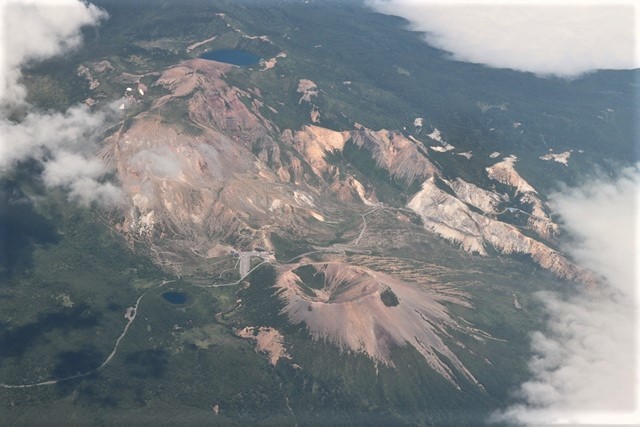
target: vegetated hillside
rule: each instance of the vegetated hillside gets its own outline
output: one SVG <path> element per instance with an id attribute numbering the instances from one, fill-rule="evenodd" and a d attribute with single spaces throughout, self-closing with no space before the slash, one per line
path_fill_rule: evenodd
<path id="1" fill-rule="evenodd" d="M 126 209 L 103 212 L 66 203 L 64 193 L 41 188 L 36 165 L 22 165 L 4 185 L 2 211 L 10 256 L 3 258 L 0 309 L 8 314 L 0 341 L 0 384 L 27 384 L 63 379 L 56 384 L 0 391 L 10 423 L 89 417 L 109 422 L 125 420 L 238 423 L 352 422 L 388 424 L 426 423 L 473 424 L 501 405 L 526 374 L 529 332 L 543 322 L 533 292 L 551 288 L 566 291 L 598 281 L 559 251 L 562 233 L 545 198 L 558 181 L 576 182 L 598 167 L 613 169 L 635 158 L 632 136 L 634 113 L 630 90 L 637 72 L 602 72 L 570 82 L 452 61 L 428 46 L 399 19 L 374 13 L 354 3 L 149 2 L 98 1 L 111 15 L 98 30 L 87 30 L 85 46 L 71 55 L 32 65 L 24 79 L 35 106 L 62 110 L 76 102 L 87 102 L 97 111 L 113 100 L 124 106 L 120 118 L 106 134 L 99 157 L 114 167 L 114 180 L 127 193 Z M 243 68 L 196 58 L 202 51 L 224 48 L 243 49 L 263 58 L 259 64 Z M 188 302 L 173 306 L 161 297 L 168 290 L 185 293 Z M 125 333 L 113 358 L 103 365 L 121 333 Z M 248 262 L 251 274 L 241 278 L 238 266 Z"/>

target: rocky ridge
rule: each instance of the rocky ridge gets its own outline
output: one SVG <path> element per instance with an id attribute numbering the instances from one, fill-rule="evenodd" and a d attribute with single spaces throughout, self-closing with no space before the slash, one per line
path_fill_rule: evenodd
<path id="1" fill-rule="evenodd" d="M 195 58 L 149 75 L 157 78 L 144 92 L 148 108 L 140 111 L 141 100 L 124 108 L 122 128 L 107 139 L 103 157 L 115 163 L 119 179 L 131 202 L 118 228 L 132 241 L 147 244 L 156 260 L 181 275 L 194 254 L 204 261 L 259 247 L 277 253 L 280 249 L 274 235 L 288 243 L 303 241 L 310 251 L 284 262 L 275 262 L 277 296 L 283 304 L 281 314 L 294 324 L 304 324 L 312 339 L 330 342 L 343 351 L 363 354 L 378 364 L 394 367 L 393 348 L 412 346 L 435 372 L 459 389 L 463 382 L 484 388 L 453 350 L 466 347 L 454 338 L 457 331 L 483 342 L 493 338 L 450 313 L 450 304 L 472 308 L 468 295 L 458 289 L 456 283 L 440 283 L 424 272 L 410 272 L 398 277 L 393 268 L 360 265 L 348 252 L 373 257 L 369 262 L 399 263 L 386 257 L 378 236 L 389 238 L 389 247 L 406 247 L 411 238 L 392 232 L 396 228 L 415 234 L 419 220 L 425 232 L 454 243 L 468 253 L 487 257 L 494 251 L 504 255 L 523 254 L 561 279 L 592 283 L 593 278 L 551 247 L 558 229 L 535 188 L 516 172 L 516 156 L 509 156 L 486 169 L 487 178 L 513 190 L 513 197 L 467 182 L 431 159 L 428 149 L 445 152 L 455 150 L 436 129 L 428 136 L 384 129 L 374 130 L 357 123 L 337 131 L 321 125 L 317 96 L 325 91 L 310 79 L 297 79 L 292 91 L 302 110 L 311 111 L 307 122 L 298 128 L 280 128 L 272 118 L 278 111 L 266 102 L 259 87 L 237 87 L 227 82 L 227 74 L 234 72 L 235 66 Z M 279 330 L 269 325 L 236 329 L 236 336 L 256 341 L 255 351 L 267 354 L 271 365 L 292 357 Z M 515 203 L 527 209 L 527 227 L 541 238 L 528 236 L 504 214 Z M 389 204 L 379 202 L 379 180 L 386 180 L 403 196 Z M 374 165 L 372 172 L 348 163 L 347 156 L 370 156 L 363 164 Z M 315 283 L 299 271 L 302 266 L 312 270 Z M 387 213 L 374 221 L 375 212 Z M 423 119 L 413 126 L 422 130 Z M 97 78 L 107 78 L 94 69 Z M 258 72 L 277 66 L 273 63 Z"/>
<path id="2" fill-rule="evenodd" d="M 493 218 L 473 211 L 468 205 L 458 198 L 443 190 L 436 183 L 437 178 L 433 177 L 423 183 L 422 189 L 409 202 L 408 207 L 421 216 L 425 228 L 430 231 L 446 239 L 459 244 L 466 251 L 487 256 L 487 244 L 504 254 L 527 254 L 542 267 L 551 271 L 560 278 L 587 283 L 594 283 L 594 277 L 588 272 L 574 265 L 561 254 L 539 241 L 525 235 L 516 227 Z M 478 205 L 491 206 L 491 202 L 496 200 L 482 191 L 476 191 L 475 196 L 484 201 Z M 464 187 L 468 190 L 472 185 L 467 183 Z"/>
<path id="3" fill-rule="evenodd" d="M 558 231 L 558 226 L 550 218 L 546 212 L 543 203 L 538 196 L 538 192 L 516 171 L 515 166 L 517 160 L 517 156 L 508 156 L 501 161 L 486 169 L 488 176 L 492 179 L 500 183 L 511 187 L 515 190 L 515 194 L 520 203 L 530 207 L 531 213 L 528 218 L 528 227 L 544 239 L 552 240 Z"/>
<path id="4" fill-rule="evenodd" d="M 336 131 L 316 125 L 307 125 L 298 130 L 280 130 L 261 113 L 265 105 L 258 90 L 244 90 L 228 85 L 224 77 L 234 66 L 196 58 L 165 70 L 153 85 L 170 92 L 155 99 L 150 110 L 139 115 L 131 126 L 111 138 L 120 177 L 133 202 L 122 228 L 132 235 L 151 241 L 175 235 L 192 249 L 204 252 L 219 243 L 239 239 L 246 246 L 258 244 L 272 249 L 268 233 L 274 229 L 310 229 L 310 221 L 323 222 L 340 210 L 345 214 L 359 204 L 372 206 L 378 203 L 374 188 L 328 159 L 329 154 L 342 152 L 348 142 L 367 152 L 377 165 L 388 172 L 390 178 L 407 184 L 422 183 L 422 189 L 410 199 L 408 207 L 421 217 L 426 230 L 458 244 L 468 252 L 486 255 L 488 245 L 504 254 L 528 254 L 540 265 L 564 279 L 582 280 L 586 277 L 567 259 L 544 243 L 524 235 L 518 228 L 498 219 L 500 208 L 509 201 L 504 196 L 457 178 L 448 181 L 429 157 L 420 141 L 397 132 L 384 130 L 375 131 L 358 124 L 354 130 Z M 551 221 L 534 187 L 525 181 L 515 169 L 516 156 L 509 156 L 487 169 L 487 177 L 514 189 L 517 202 L 530 207 L 527 225 L 543 239 L 552 240 L 559 227 Z M 185 100 L 190 129 L 168 123 L 164 117 Z M 306 96 L 317 90 L 317 85 L 303 81 Z M 337 207 L 334 202 L 349 202 L 355 205 Z"/>

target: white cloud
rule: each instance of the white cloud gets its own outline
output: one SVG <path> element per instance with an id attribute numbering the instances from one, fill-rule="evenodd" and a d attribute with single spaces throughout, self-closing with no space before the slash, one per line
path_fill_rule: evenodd
<path id="1" fill-rule="evenodd" d="M 147 167 L 150 173 L 157 177 L 165 179 L 176 179 L 182 174 L 182 166 L 179 158 L 166 147 L 154 148 L 142 150 L 137 153 L 129 160 L 129 164 L 134 165 L 138 164 L 136 169 L 140 170 Z"/>
<path id="2" fill-rule="evenodd" d="M 79 46 L 82 40 L 80 30 L 83 26 L 96 25 L 107 16 L 105 12 L 93 5 L 77 0 L 15 0 L 2 3 L 0 7 L 0 27 L 2 54 L 0 60 L 0 176 L 13 169 L 19 162 L 29 158 L 39 160 L 44 166 L 42 178 L 46 186 L 67 188 L 71 198 L 87 205 L 93 202 L 112 207 L 123 200 L 123 191 L 103 179 L 110 169 L 94 156 L 97 150 L 96 137 L 113 118 L 114 109 L 107 107 L 98 112 L 93 112 L 83 105 L 72 106 L 64 112 L 48 113 L 37 111 L 25 102 L 27 90 L 21 83 L 21 68 L 32 61 L 42 60 L 62 53 Z M 18 121 L 10 120 L 11 112 L 20 107 L 24 117 Z"/>
<path id="3" fill-rule="evenodd" d="M 26 94 L 25 88 L 18 84 L 21 74 L 19 69 L 30 61 L 41 60 L 55 56 L 78 46 L 81 42 L 80 29 L 84 26 L 96 24 L 107 17 L 107 13 L 93 5 L 77 0 L 10 0 L 2 3 L 0 7 L 0 98 L 4 102 L 23 102 Z"/>
<path id="4" fill-rule="evenodd" d="M 91 203 L 95 202 L 103 206 L 117 206 L 121 204 L 124 198 L 124 191 L 120 188 L 109 182 L 100 182 L 94 179 L 87 177 L 80 177 L 69 184 L 70 196 L 73 200 L 76 200 L 88 207 Z"/>
<path id="5" fill-rule="evenodd" d="M 567 230 L 579 239 L 575 244 L 568 248 L 576 258 L 586 265 L 602 274 L 625 295 L 631 295 L 634 289 L 636 273 L 634 265 L 637 258 L 637 243 L 634 237 L 640 197 L 640 173 L 638 168 L 626 168 L 620 172 L 620 176 L 615 181 L 609 178 L 601 177 L 578 188 L 566 189 L 552 196 L 551 201 L 554 209 L 562 216 Z"/>
<path id="6" fill-rule="evenodd" d="M 597 289 L 583 289 L 566 299 L 552 293 L 544 293 L 539 295 L 545 306 L 549 318 L 546 332 L 535 332 L 532 337 L 532 349 L 535 354 L 528 365 L 533 378 L 521 385 L 517 396 L 521 402 L 494 416 L 496 420 L 537 425 L 555 423 L 588 424 L 640 424 L 640 415 L 637 398 L 640 391 L 640 373 L 638 339 L 638 269 L 640 262 L 637 246 L 638 236 L 638 202 L 640 195 L 640 168 L 622 170 L 617 180 L 601 179 L 590 182 L 579 188 L 564 190 L 552 196 L 553 208 L 561 215 L 567 229 L 576 240 L 565 249 L 580 263 L 600 274 L 607 280 L 608 284 Z"/>
<path id="7" fill-rule="evenodd" d="M 106 172 L 106 165 L 97 158 L 87 159 L 81 155 L 62 151 L 54 159 L 45 163 L 45 168 L 43 174 L 44 181 L 53 186 L 68 185 L 82 177 L 93 178 L 97 178 L 101 176 Z"/>
<path id="8" fill-rule="evenodd" d="M 95 149 L 95 145 L 91 142 L 91 137 L 105 125 L 105 113 L 93 113 L 83 105 L 70 107 L 65 113 L 53 113 L 29 112 L 24 119 L 19 122 L 14 122 L 4 118 L 0 118 L 0 168 L 0 173 L 4 173 L 13 167 L 18 162 L 27 158 L 33 158 L 41 160 L 59 150 L 73 150 L 88 154 Z"/>
<path id="9" fill-rule="evenodd" d="M 499 68 L 509 68 L 544 75 L 572 77 L 598 69 L 628 69 L 640 67 L 639 47 L 635 42 L 640 11 L 632 0 L 608 3 L 603 1 L 583 0 L 550 1 L 514 0 L 502 2 L 459 0 L 369 0 L 369 4 L 380 12 L 401 16 L 409 20 L 415 30 L 425 31 L 427 43 L 451 53 L 454 59 L 482 64 Z"/>

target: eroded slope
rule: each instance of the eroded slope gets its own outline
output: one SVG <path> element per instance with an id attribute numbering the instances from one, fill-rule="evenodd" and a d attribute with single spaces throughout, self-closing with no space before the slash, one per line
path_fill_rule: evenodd
<path id="1" fill-rule="evenodd" d="M 280 296 L 286 303 L 284 311 L 292 323 L 304 322 L 313 338 L 332 342 L 343 350 L 363 353 L 377 362 L 393 365 L 390 353 L 392 346 L 411 345 L 420 353 L 434 370 L 452 383 L 457 384 L 460 376 L 481 387 L 476 379 L 444 341 L 443 337 L 452 338 L 449 330 L 457 330 L 474 335 L 481 339 L 487 338 L 485 334 L 461 324 L 450 315 L 444 302 L 468 306 L 469 303 L 462 293 L 437 287 L 434 283 L 410 284 L 386 274 L 363 267 L 352 266 L 341 262 L 313 263 L 307 260 L 296 264 L 284 266 L 280 269 L 277 286 L 281 291 Z M 313 274 L 319 282 L 312 288 L 298 274 L 301 268 L 313 269 Z"/>

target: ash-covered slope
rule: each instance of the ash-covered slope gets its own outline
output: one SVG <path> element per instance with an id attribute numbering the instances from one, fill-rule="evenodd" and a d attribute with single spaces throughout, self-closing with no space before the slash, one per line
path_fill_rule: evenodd
<path id="1" fill-rule="evenodd" d="M 286 301 L 284 312 L 294 324 L 305 322 L 313 339 L 329 341 L 344 350 L 363 353 L 379 363 L 394 365 L 390 355 L 392 346 L 412 345 L 436 372 L 458 387 L 459 376 L 482 388 L 482 386 L 444 341 L 443 337 L 452 338 L 449 330 L 456 330 L 483 340 L 492 337 L 458 322 L 449 313 L 443 302 L 470 306 L 465 295 L 454 289 L 439 286 L 435 283 L 411 284 L 386 274 L 363 267 L 352 266 L 341 262 L 314 262 L 304 259 L 297 263 L 280 268 L 277 286 L 280 290 L 280 297 Z M 307 279 L 310 275 L 319 286 L 310 287 L 300 276 L 303 272 Z"/>

